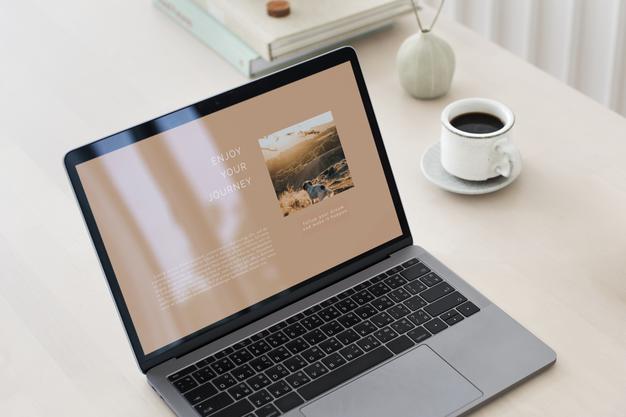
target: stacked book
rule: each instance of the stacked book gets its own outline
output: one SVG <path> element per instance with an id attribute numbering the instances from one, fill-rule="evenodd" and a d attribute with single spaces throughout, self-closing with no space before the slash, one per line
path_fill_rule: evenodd
<path id="1" fill-rule="evenodd" d="M 344 44 L 353 39 L 389 26 L 395 18 L 412 10 L 411 0 L 290 0 L 290 15 L 283 17 L 270 17 L 266 11 L 266 0 L 153 0 L 157 7 L 218 53 L 249 78 L 279 69 Z"/>

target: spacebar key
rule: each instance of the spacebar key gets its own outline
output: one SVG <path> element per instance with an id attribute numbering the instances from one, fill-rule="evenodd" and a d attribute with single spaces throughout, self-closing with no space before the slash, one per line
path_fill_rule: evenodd
<path id="1" fill-rule="evenodd" d="M 354 377 L 375 366 L 392 357 L 394 355 L 385 347 L 382 346 L 362 356 L 306 385 L 299 389 L 298 392 L 304 399 L 308 401 Z"/>

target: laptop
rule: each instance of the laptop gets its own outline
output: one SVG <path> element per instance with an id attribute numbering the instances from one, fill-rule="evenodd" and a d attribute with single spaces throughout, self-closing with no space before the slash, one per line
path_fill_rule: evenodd
<path id="1" fill-rule="evenodd" d="M 178 416 L 249 417 L 454 416 L 464 414 L 556 362 L 555 352 L 420 246 L 415 247 L 354 49 L 344 47 L 68 152 L 64 163 L 139 367 L 155 391 Z"/>

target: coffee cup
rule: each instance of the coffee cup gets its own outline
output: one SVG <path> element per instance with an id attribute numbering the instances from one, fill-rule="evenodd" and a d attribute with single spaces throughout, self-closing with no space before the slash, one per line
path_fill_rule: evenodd
<path id="1" fill-rule="evenodd" d="M 441 162 L 444 169 L 450 174 L 462 179 L 473 181 L 482 181 L 499 176 L 510 177 L 516 175 L 521 168 L 521 156 L 518 149 L 512 142 L 512 130 L 515 119 L 511 110 L 503 104 L 494 100 L 482 98 L 469 98 L 456 101 L 446 106 L 441 115 Z"/>

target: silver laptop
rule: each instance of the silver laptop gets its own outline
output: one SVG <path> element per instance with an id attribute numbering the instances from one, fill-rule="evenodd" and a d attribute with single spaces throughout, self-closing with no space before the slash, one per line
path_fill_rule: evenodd
<path id="1" fill-rule="evenodd" d="M 178 416 L 271 417 L 455 416 L 468 412 L 555 362 L 555 352 L 413 241 L 354 50 L 345 47 L 68 152 L 65 158 L 66 167 L 139 367 L 155 391 Z"/>

